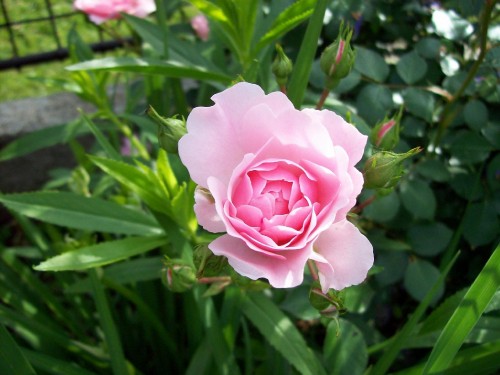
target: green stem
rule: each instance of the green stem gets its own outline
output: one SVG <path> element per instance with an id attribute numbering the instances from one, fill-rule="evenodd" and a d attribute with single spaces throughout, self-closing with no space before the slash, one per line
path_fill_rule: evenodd
<path id="1" fill-rule="evenodd" d="M 100 324 L 104 334 L 104 338 L 106 342 L 111 360 L 111 364 L 114 375 L 124 375 L 129 374 L 125 357 L 123 351 L 119 334 L 112 316 L 109 304 L 102 284 L 98 277 L 96 269 L 91 269 L 89 272 L 90 279 L 92 284 L 94 298 L 99 316 Z"/>
<path id="2" fill-rule="evenodd" d="M 487 33 L 489 24 L 491 20 L 491 15 L 497 1 L 498 0 L 486 0 L 483 8 L 479 22 L 480 28 L 480 33 L 479 38 L 480 42 L 479 53 L 478 57 L 470 69 L 465 79 L 460 87 L 456 92 L 451 99 L 445 106 L 441 115 L 440 121 L 438 125 L 438 130 L 432 144 L 433 151 L 438 146 L 448 127 L 455 117 L 457 113 L 456 109 L 454 105 L 463 94 L 475 76 L 486 55 L 488 37 Z"/>
<path id="3" fill-rule="evenodd" d="M 104 111 L 106 116 L 110 119 L 112 123 L 116 125 L 117 127 L 122 133 L 125 136 L 129 139 L 132 145 L 137 151 L 140 157 L 146 160 L 150 160 L 150 156 L 147 150 L 144 146 L 134 134 L 128 125 L 124 124 L 112 110 L 107 107 Z"/>

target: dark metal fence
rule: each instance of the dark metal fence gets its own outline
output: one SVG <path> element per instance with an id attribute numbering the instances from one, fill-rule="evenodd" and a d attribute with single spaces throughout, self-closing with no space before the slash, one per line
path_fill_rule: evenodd
<path id="1" fill-rule="evenodd" d="M 25 9 L 17 8 L 21 2 L 15 0 L 0 0 L 0 70 L 19 68 L 23 66 L 64 59 L 69 56 L 66 46 L 65 35 L 67 31 L 60 24 L 68 25 L 78 22 L 93 30 L 93 37 L 86 40 L 94 51 L 105 51 L 122 46 L 122 41 L 106 39 L 102 30 L 86 20 L 86 16 L 73 10 L 71 6 L 72 0 L 60 0 L 55 2 L 50 0 L 33 0 L 26 2 L 22 2 L 26 7 L 27 2 L 31 8 Z M 27 37 L 32 37 L 31 48 L 26 48 Z M 40 14 L 43 16 L 33 16 L 33 14 Z M 64 1 L 62 7 L 58 5 Z M 24 33 L 26 29 L 31 29 Z"/>

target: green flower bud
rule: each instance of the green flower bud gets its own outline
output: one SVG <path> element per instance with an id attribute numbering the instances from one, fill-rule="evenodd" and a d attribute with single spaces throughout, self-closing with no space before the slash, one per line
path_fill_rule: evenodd
<path id="1" fill-rule="evenodd" d="M 347 76 L 350 72 L 354 64 L 356 53 L 351 47 L 350 42 L 353 33 L 353 29 L 348 26 L 344 27 L 344 23 L 341 23 L 337 39 L 323 51 L 320 60 L 320 67 L 327 77 L 326 84 L 326 88 L 330 90 L 337 86 L 341 79 Z"/>
<path id="2" fill-rule="evenodd" d="M 272 71 L 276 78 L 276 80 L 279 86 L 285 86 L 291 73 L 292 73 L 293 67 L 292 61 L 287 57 L 283 50 L 281 46 L 277 44 L 276 46 L 277 54 L 273 63 L 272 64 Z"/>
<path id="3" fill-rule="evenodd" d="M 375 147 L 379 149 L 387 151 L 395 148 L 399 141 L 400 124 L 402 113 L 402 106 L 399 111 L 393 118 L 389 118 L 385 117 L 382 121 L 375 125 L 370 134 L 370 140 Z"/>
<path id="4" fill-rule="evenodd" d="M 184 292 L 192 288 L 192 287 L 197 281 L 196 277 L 195 270 L 192 265 L 181 259 L 172 259 L 166 258 L 162 272 L 162 281 L 170 291 L 179 293 Z"/>
<path id="5" fill-rule="evenodd" d="M 178 142 L 182 136 L 187 133 L 185 119 L 178 119 L 174 117 L 170 118 L 165 118 L 161 116 L 156 112 L 152 106 L 149 106 L 147 112 L 151 119 L 157 124 L 158 128 L 158 139 L 160 147 L 168 152 L 173 153 L 178 153 Z"/>
<path id="6" fill-rule="evenodd" d="M 401 177 L 404 173 L 404 169 L 402 163 L 404 160 L 420 152 L 422 150 L 418 147 L 402 154 L 397 154 L 392 152 L 386 151 L 379 152 L 373 155 L 366 161 L 363 172 L 364 176 L 364 187 L 370 189 L 387 189 L 395 187 Z"/>

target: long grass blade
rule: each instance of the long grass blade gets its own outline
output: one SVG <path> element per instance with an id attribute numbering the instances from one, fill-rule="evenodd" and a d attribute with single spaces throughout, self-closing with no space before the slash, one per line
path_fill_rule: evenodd
<path id="1" fill-rule="evenodd" d="M 497 246 L 495 250 L 478 276 L 471 286 L 441 333 L 431 353 L 423 373 L 426 374 L 432 374 L 437 373 L 447 368 L 452 361 L 458 351 L 470 332 L 478 321 L 500 285 L 500 246 Z"/>
<path id="2" fill-rule="evenodd" d="M 0 324 L 0 374 L 35 375 L 36 373 L 21 351 L 17 344 L 4 326 Z"/>

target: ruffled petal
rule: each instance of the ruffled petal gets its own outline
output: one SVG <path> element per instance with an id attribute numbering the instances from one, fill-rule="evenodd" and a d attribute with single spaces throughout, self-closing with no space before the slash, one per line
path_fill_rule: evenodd
<path id="1" fill-rule="evenodd" d="M 226 231 L 225 225 L 218 214 L 215 207 L 215 203 L 213 198 L 209 191 L 202 188 L 198 186 L 195 191 L 195 201 L 194 210 L 198 220 L 198 223 L 206 230 L 215 233 L 222 232 Z"/>
<path id="2" fill-rule="evenodd" d="M 353 125 L 348 123 L 340 116 L 329 110 L 324 110 L 320 111 L 312 109 L 305 109 L 301 111 L 309 116 L 316 122 L 321 124 L 326 128 L 330 135 L 332 141 L 335 146 L 341 146 L 347 153 L 349 157 L 349 166 L 354 167 L 362 158 L 367 141 L 367 136 L 360 133 Z"/>
<path id="3" fill-rule="evenodd" d="M 210 243 L 209 248 L 215 255 L 227 257 L 229 264 L 240 274 L 254 280 L 261 278 L 267 279 L 272 286 L 276 288 L 289 288 L 297 286 L 301 284 L 303 279 L 304 266 L 312 250 L 310 246 L 300 250 L 282 251 L 278 253 L 267 253 L 257 252 L 249 248 L 244 241 L 229 235 L 223 235 Z"/>
<path id="4" fill-rule="evenodd" d="M 357 285 L 364 281 L 370 268 L 373 266 L 374 258 L 372 245 L 369 241 L 353 224 L 346 220 L 333 225 L 327 230 L 321 233 L 317 240 L 313 243 L 314 251 L 309 258 L 315 261 L 319 272 L 321 286 L 324 294 L 331 288 L 339 290 L 352 285 Z"/>

